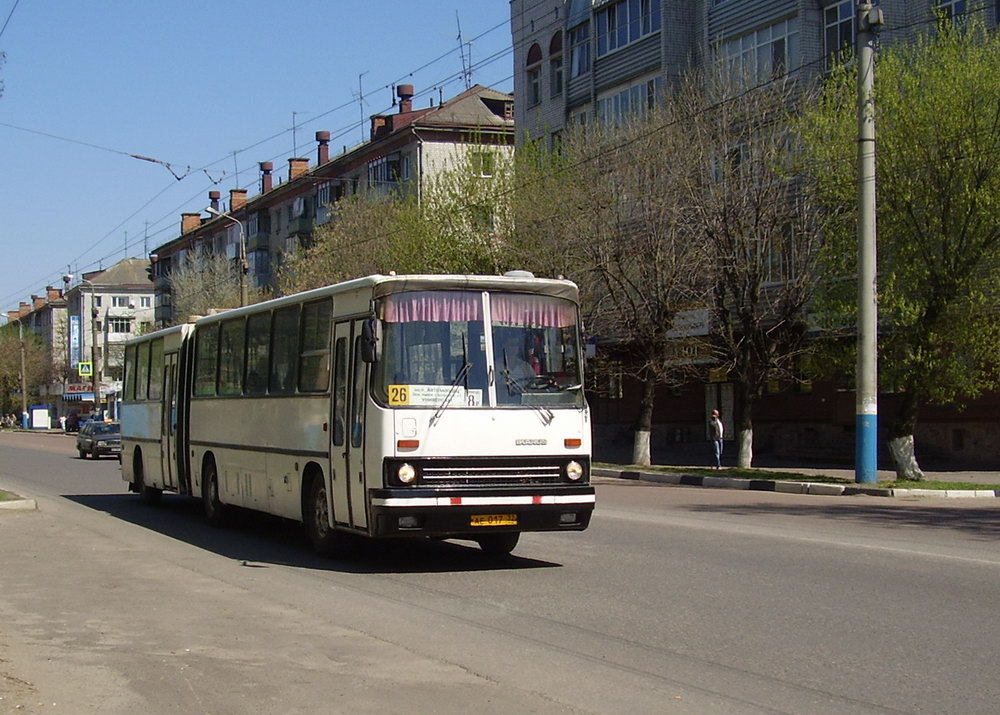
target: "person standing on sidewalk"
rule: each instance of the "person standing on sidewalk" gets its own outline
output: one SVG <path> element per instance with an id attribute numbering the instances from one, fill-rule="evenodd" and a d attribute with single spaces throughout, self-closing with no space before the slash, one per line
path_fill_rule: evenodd
<path id="1" fill-rule="evenodd" d="M 713 410 L 709 426 L 714 452 L 714 469 L 721 469 L 721 460 L 723 449 L 724 429 L 723 424 L 720 418 L 720 414 L 718 410 Z"/>

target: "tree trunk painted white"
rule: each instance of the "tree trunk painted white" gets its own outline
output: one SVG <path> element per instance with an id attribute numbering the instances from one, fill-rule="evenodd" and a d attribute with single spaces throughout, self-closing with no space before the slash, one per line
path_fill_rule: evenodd
<path id="1" fill-rule="evenodd" d="M 650 432 L 646 431 L 636 430 L 635 434 L 632 461 L 633 465 L 648 466 L 651 464 L 650 442 Z"/>
<path id="2" fill-rule="evenodd" d="M 737 463 L 740 468 L 750 468 L 752 464 L 753 452 L 752 453 L 753 433 L 752 428 L 740 430 L 738 436 L 739 446 L 739 450 Z"/>
<path id="3" fill-rule="evenodd" d="M 913 434 L 893 438 L 888 441 L 889 451 L 895 468 L 897 480 L 908 480 L 919 481 L 924 479 L 924 475 L 918 464 L 915 455 Z"/>

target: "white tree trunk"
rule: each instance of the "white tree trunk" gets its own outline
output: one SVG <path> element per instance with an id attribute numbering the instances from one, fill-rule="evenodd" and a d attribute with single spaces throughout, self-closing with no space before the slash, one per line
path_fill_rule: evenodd
<path id="1" fill-rule="evenodd" d="M 739 448 L 738 459 L 737 463 L 740 468 L 750 468 L 752 465 L 753 453 L 752 449 L 753 439 L 753 429 L 748 429 L 740 430 L 738 434 Z"/>
<path id="2" fill-rule="evenodd" d="M 650 441 L 650 432 L 637 430 L 635 434 L 633 450 L 632 464 L 643 466 L 648 466 L 651 464 Z"/>
<path id="3" fill-rule="evenodd" d="M 906 480 L 919 481 L 924 479 L 924 475 L 919 466 L 915 456 L 913 435 L 907 435 L 890 439 L 888 443 L 890 454 L 895 468 L 897 480 Z"/>

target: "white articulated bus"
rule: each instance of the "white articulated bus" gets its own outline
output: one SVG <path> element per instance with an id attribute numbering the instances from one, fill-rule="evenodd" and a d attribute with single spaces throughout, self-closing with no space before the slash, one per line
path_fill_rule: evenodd
<path id="1" fill-rule="evenodd" d="M 567 531 L 587 528 L 596 500 L 590 481 L 590 419 L 582 388 L 582 360 L 577 287 L 569 281 L 537 278 L 523 271 L 500 276 L 447 275 L 371 276 L 200 318 L 194 322 L 144 335 L 127 342 L 122 418 L 122 478 L 147 501 L 155 501 L 164 489 L 201 498 L 209 521 L 220 524 L 229 506 L 253 509 L 303 522 L 317 551 L 337 552 L 344 531 L 374 537 L 422 536 L 476 540 L 487 554 L 509 554 L 522 531 Z"/>

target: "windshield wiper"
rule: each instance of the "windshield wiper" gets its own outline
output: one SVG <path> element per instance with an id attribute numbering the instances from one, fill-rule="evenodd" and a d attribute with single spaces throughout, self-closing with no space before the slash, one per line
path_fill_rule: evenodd
<path id="1" fill-rule="evenodd" d="M 505 381 L 511 394 L 519 394 L 522 398 L 522 404 L 527 406 L 539 412 L 545 425 L 549 425 L 554 420 L 554 413 L 546 407 L 539 404 L 530 398 L 530 393 L 527 392 L 517 379 L 515 379 L 505 365 L 501 374 L 505 377 Z"/>
<path id="2" fill-rule="evenodd" d="M 463 358 L 464 364 L 451 383 L 449 392 L 437 409 L 430 421 L 431 425 L 435 424 L 443 411 L 450 403 L 457 389 L 459 382 L 463 380 L 467 375 L 472 365 L 468 360 L 464 333 L 462 337 Z M 468 389 L 467 382 L 464 386 Z"/>

